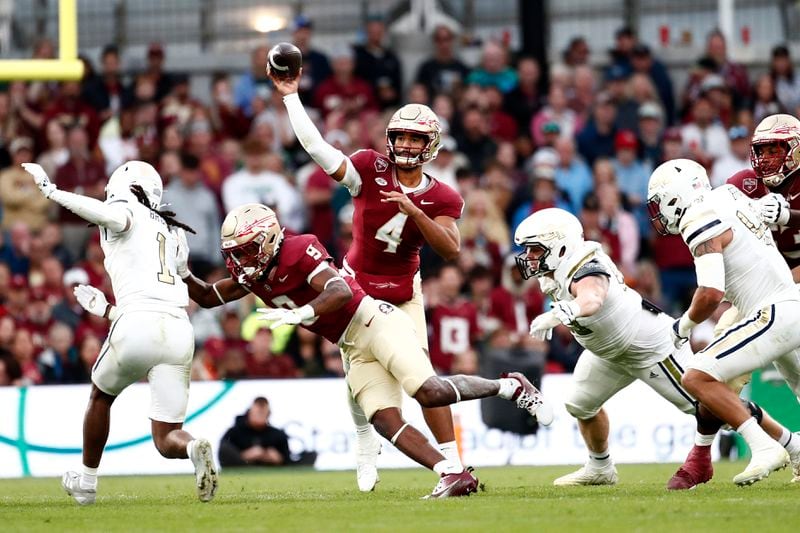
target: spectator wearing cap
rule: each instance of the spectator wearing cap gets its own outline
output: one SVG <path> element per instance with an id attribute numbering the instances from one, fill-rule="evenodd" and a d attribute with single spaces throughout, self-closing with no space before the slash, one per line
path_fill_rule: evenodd
<path id="1" fill-rule="evenodd" d="M 642 43 L 638 43 L 633 48 L 631 52 L 631 63 L 634 73 L 639 73 L 646 74 L 654 84 L 664 110 L 665 118 L 665 124 L 670 125 L 674 122 L 676 115 L 676 107 L 673 83 L 666 66 L 660 61 L 654 57 L 649 47 Z"/>
<path id="2" fill-rule="evenodd" d="M 2 206 L 2 229 L 7 231 L 15 224 L 20 222 L 26 224 L 33 231 L 38 231 L 46 224 L 51 204 L 41 193 L 28 172 L 20 166 L 24 163 L 29 163 L 33 161 L 33 140 L 26 137 L 18 137 L 11 142 L 9 147 L 12 158 L 11 166 L 0 172 L 0 202 Z"/>
<path id="3" fill-rule="evenodd" d="M 747 71 L 744 65 L 737 63 L 730 59 L 728 55 L 726 38 L 720 30 L 715 30 L 709 33 L 706 43 L 706 55 L 712 59 L 717 65 L 717 73 L 722 76 L 726 84 L 733 92 L 735 108 L 742 107 L 750 98 L 750 84 Z"/>
<path id="4" fill-rule="evenodd" d="M 651 170 L 643 165 L 638 156 L 639 144 L 635 133 L 630 130 L 621 130 L 616 133 L 614 142 L 615 156 L 612 161 L 620 190 L 626 197 L 636 212 L 643 210 L 647 195 L 647 186 Z M 645 216 L 645 223 L 649 225 L 649 219 Z"/>
<path id="5" fill-rule="evenodd" d="M 8 239 L 0 247 L 0 261 L 7 265 L 13 275 L 22 275 L 25 280 L 29 272 L 30 264 L 31 242 L 32 238 L 29 226 L 25 222 L 19 221 L 11 226 L 8 235 Z"/>
<path id="6" fill-rule="evenodd" d="M 259 203 L 267 205 L 276 210 L 283 225 L 294 232 L 301 232 L 304 227 L 304 223 L 302 211 L 302 200 L 299 194 L 289 183 L 284 176 L 268 169 L 270 151 L 260 140 L 250 138 L 243 143 L 244 167 L 224 180 L 222 188 L 222 196 L 225 210 L 229 211 L 238 206 L 248 203 Z"/>
<path id="7" fill-rule="evenodd" d="M 271 88 L 271 82 L 266 73 L 266 67 L 268 60 L 268 56 L 269 48 L 265 45 L 260 45 L 253 49 L 250 56 L 250 69 L 240 76 L 235 86 L 235 92 L 234 96 L 236 105 L 249 117 L 253 116 L 252 102 L 257 93 L 259 87 Z"/>
<path id="8" fill-rule="evenodd" d="M 539 147 L 542 148 L 547 147 L 552 149 L 559 138 L 562 138 L 559 124 L 555 121 L 544 122 L 542 126 L 542 134 L 543 140 Z"/>
<path id="9" fill-rule="evenodd" d="M 642 162 L 650 168 L 654 168 L 662 162 L 662 137 L 664 130 L 664 119 L 662 110 L 659 104 L 653 101 L 649 101 L 641 104 L 637 112 L 638 118 L 638 127 L 640 146 L 640 151 Z"/>
<path id="10" fill-rule="evenodd" d="M 730 141 L 730 152 L 726 155 L 715 160 L 709 175 L 712 187 L 717 187 L 726 183 L 729 178 L 739 171 L 752 168 L 750 157 L 750 133 L 745 126 L 734 126 L 728 130 L 728 134 Z"/>
<path id="11" fill-rule="evenodd" d="M 614 153 L 614 140 L 616 132 L 616 121 L 617 109 L 608 93 L 600 92 L 596 97 L 591 119 L 576 136 L 578 150 L 589 165 L 593 165 L 595 160 L 602 157 L 612 157 Z"/>
<path id="12" fill-rule="evenodd" d="M 105 194 L 104 190 L 107 179 L 103 162 L 94 157 L 90 149 L 89 139 L 86 130 L 81 127 L 73 127 L 68 131 L 67 140 L 67 145 L 70 155 L 68 161 L 58 169 L 54 180 L 58 185 L 59 189 L 103 200 Z M 80 256 L 80 252 L 91 230 L 86 224 L 85 220 L 64 208 L 58 208 L 58 219 L 62 226 L 65 245 L 74 257 Z"/>
<path id="13" fill-rule="evenodd" d="M 584 199 L 593 187 L 592 173 L 589 167 L 577 152 L 574 139 L 570 137 L 561 137 L 556 142 L 554 146 L 558 156 L 555 172 L 555 181 L 559 189 L 565 193 L 570 205 L 570 210 L 574 215 L 579 212 Z"/>
<path id="14" fill-rule="evenodd" d="M 331 67 L 327 55 L 313 48 L 311 43 L 313 28 L 313 21 L 305 15 L 300 14 L 294 18 L 292 25 L 292 43 L 299 48 L 303 57 L 303 70 L 299 83 L 298 92 L 304 104 L 311 105 L 313 95 L 320 83 L 329 77 L 331 73 Z"/>
<path id="15" fill-rule="evenodd" d="M 685 150 L 689 157 L 708 168 L 714 160 L 729 153 L 729 141 L 727 132 L 715 117 L 715 108 L 707 96 L 702 95 L 693 103 L 692 112 L 693 121 L 682 126 L 681 133 Z"/>
<path id="16" fill-rule="evenodd" d="M 89 277 L 83 269 L 77 267 L 66 271 L 63 276 L 62 297 L 53 307 L 52 312 L 52 316 L 55 321 L 66 324 L 74 331 L 76 331 L 81 322 L 84 311 L 78 302 L 74 294 L 74 289 L 79 285 L 89 285 Z"/>
<path id="17" fill-rule="evenodd" d="M 757 80 L 754 87 L 752 108 L 754 121 L 758 123 L 764 118 L 771 115 L 785 112 L 778 98 L 775 85 L 772 77 L 768 74 L 763 74 Z"/>
<path id="18" fill-rule="evenodd" d="M 629 89 L 630 71 L 616 64 L 608 68 L 605 74 L 605 90 L 613 102 L 617 110 L 616 121 L 616 125 L 618 129 L 636 129 L 636 114 L 638 107 L 638 103 L 631 98 Z"/>
<path id="19" fill-rule="evenodd" d="M 349 46 L 341 46 L 331 51 L 332 75 L 322 82 L 314 96 L 314 107 L 320 110 L 324 118 L 333 112 L 339 117 L 341 122 L 350 118 L 361 118 L 363 112 L 377 110 L 378 106 L 373 86 L 366 81 L 356 76 L 354 71 L 355 61 L 353 49 Z M 341 123 L 335 126 L 340 127 Z"/>
<path id="20" fill-rule="evenodd" d="M 480 65 L 473 70 L 467 78 L 467 84 L 476 84 L 482 87 L 491 86 L 495 86 L 504 94 L 511 92 L 518 84 L 517 72 L 508 65 L 508 51 L 499 43 L 490 39 L 483 46 Z"/>
<path id="21" fill-rule="evenodd" d="M 790 54 L 789 49 L 786 45 L 778 45 L 772 49 L 769 73 L 772 78 L 774 84 L 778 99 L 783 108 L 792 114 L 797 115 L 800 110 L 800 77 L 795 73 Z"/>
<path id="22" fill-rule="evenodd" d="M 429 94 L 434 95 L 441 93 L 457 94 L 463 85 L 469 73 L 469 69 L 458 57 L 456 51 L 456 35 L 451 27 L 441 24 L 435 27 L 431 35 L 434 50 L 432 56 L 423 61 L 418 70 L 415 78 L 418 83 L 422 83 L 428 88 Z"/>
<path id="23" fill-rule="evenodd" d="M 172 91 L 174 83 L 174 77 L 165 71 L 165 67 L 166 55 L 164 45 L 158 42 L 152 42 L 148 47 L 146 58 L 146 65 L 145 72 L 146 76 L 150 78 L 155 85 L 155 100 L 160 101 Z"/>
<path id="24" fill-rule="evenodd" d="M 192 271 L 202 278 L 216 265 L 220 264 L 218 231 L 221 220 L 218 206 L 212 190 L 203 183 L 199 160 L 191 154 L 181 154 L 176 175 L 165 188 L 163 201 L 169 204 L 180 220 L 192 227 L 197 233 L 187 233 Z"/>
<path id="25" fill-rule="evenodd" d="M 543 209 L 556 207 L 561 209 L 570 210 L 569 204 L 562 200 L 555 181 L 555 165 L 541 163 L 533 166 L 530 177 L 531 189 L 531 200 L 523 204 L 517 208 L 513 215 L 511 226 L 513 228 L 517 228 L 525 218 L 538 211 Z"/>
<path id="26" fill-rule="evenodd" d="M 386 24 L 382 16 L 374 14 L 368 17 L 365 28 L 365 42 L 354 46 L 355 62 L 355 76 L 367 81 L 372 85 L 380 109 L 394 108 L 399 104 L 402 93 L 402 65 L 395 52 L 385 45 Z"/>
<path id="27" fill-rule="evenodd" d="M 548 94 L 547 103 L 543 108 L 534 115 L 530 125 L 530 132 L 535 144 L 542 147 L 545 143 L 544 125 L 548 123 L 557 123 L 560 135 L 564 137 L 570 137 L 580 130 L 582 126 L 580 119 L 572 109 L 568 107 L 568 101 L 566 93 L 563 87 L 557 84 L 551 84 Z"/>

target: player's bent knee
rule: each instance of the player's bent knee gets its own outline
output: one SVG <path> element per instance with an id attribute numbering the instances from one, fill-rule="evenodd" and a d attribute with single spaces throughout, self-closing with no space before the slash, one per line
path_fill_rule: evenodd
<path id="1" fill-rule="evenodd" d="M 404 424 L 401 411 L 397 408 L 392 407 L 378 410 L 372 416 L 370 420 L 377 432 L 386 439 L 390 439 L 397 431 Z"/>
<path id="2" fill-rule="evenodd" d="M 572 401 L 567 401 L 565 405 L 567 412 L 573 417 L 579 420 L 588 420 L 593 418 L 597 415 L 601 408 L 592 409 L 581 406 L 579 403 Z"/>
<path id="3" fill-rule="evenodd" d="M 417 391 L 414 395 L 415 400 L 423 407 L 438 407 L 452 403 L 449 398 L 453 393 L 450 386 L 440 378 L 434 376 L 427 379 Z"/>

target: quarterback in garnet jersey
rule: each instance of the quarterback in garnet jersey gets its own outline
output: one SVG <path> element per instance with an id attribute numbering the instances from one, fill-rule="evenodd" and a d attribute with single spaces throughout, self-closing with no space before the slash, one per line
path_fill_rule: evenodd
<path id="1" fill-rule="evenodd" d="M 777 246 L 790 268 L 800 267 L 800 180 L 795 179 L 794 174 L 800 166 L 800 121 L 789 115 L 779 114 L 765 117 L 755 130 L 751 144 L 751 159 L 754 170 L 743 170 L 733 175 L 726 183 L 733 185 L 758 202 L 760 206 L 762 221 L 774 227 L 773 236 Z"/>
<path id="2" fill-rule="evenodd" d="M 386 128 L 386 155 L 370 150 L 359 151 L 348 157 L 326 142 L 305 111 L 297 93 L 298 80 L 271 76 L 277 91 L 282 95 L 293 130 L 305 150 L 324 171 L 347 188 L 354 200 L 353 244 L 343 263 L 343 270 L 358 281 L 368 295 L 394 303 L 411 317 L 419 344 L 425 350 L 428 346 L 427 332 L 419 271 L 419 250 L 425 242 L 447 261 L 457 258 L 460 247 L 460 234 L 455 220 L 461 216 L 463 201 L 456 191 L 423 172 L 422 165 L 436 158 L 441 139 L 439 118 L 426 105 L 408 104 L 393 114 Z M 369 478 L 358 476 L 360 490 L 371 490 L 377 480 L 377 471 L 368 465 L 374 465 L 380 448 L 357 405 L 350 405 L 358 436 L 356 453 L 361 470 L 369 468 Z M 447 457 L 460 462 L 450 408 L 422 409 L 426 421 Z"/>
<path id="3" fill-rule="evenodd" d="M 445 379 L 437 377 L 425 352 L 413 340 L 413 324 L 410 318 L 391 304 L 366 296 L 353 277 L 342 278 L 332 266 L 332 259 L 316 238 L 310 235 L 284 236 L 274 211 L 260 204 L 246 204 L 231 211 L 223 223 L 221 231 L 222 251 L 231 277 L 210 285 L 192 275 L 185 264 L 178 265 L 177 271 L 186 284 L 190 297 L 204 307 L 211 307 L 241 298 L 249 292 L 257 294 L 271 307 L 258 310 L 273 329 L 283 324 L 300 325 L 338 344 L 345 364 L 347 382 L 364 414 L 377 431 L 411 459 L 439 474 L 440 478 L 430 497 L 464 496 L 477 490 L 478 481 L 468 468 L 447 458 L 429 444 L 425 436 L 402 419 L 402 390 L 424 407 L 441 407 L 458 401 L 497 396 L 512 400 L 547 425 L 552 421 L 552 411 L 544 403 L 540 392 L 521 374 L 513 373 L 498 380 L 489 380 L 474 376 L 453 376 Z"/>

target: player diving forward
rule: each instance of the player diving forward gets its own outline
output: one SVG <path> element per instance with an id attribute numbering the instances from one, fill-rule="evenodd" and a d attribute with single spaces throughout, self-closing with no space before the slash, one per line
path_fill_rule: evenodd
<path id="1" fill-rule="evenodd" d="M 221 231 L 222 251 L 231 277 L 209 285 L 198 279 L 179 265 L 181 275 L 188 286 L 190 297 L 203 307 L 214 307 L 240 298 L 251 292 L 273 308 L 259 310 L 273 328 L 283 324 L 301 325 L 339 345 L 347 368 L 347 382 L 361 408 L 380 434 L 410 458 L 439 474 L 440 479 L 430 497 L 462 496 L 477 491 L 477 479 L 459 463 L 447 459 L 427 442 L 423 434 L 403 420 L 401 409 L 403 390 L 425 407 L 439 407 L 462 401 L 493 396 L 499 396 L 513 401 L 546 424 L 552 422 L 552 410 L 543 401 L 541 394 L 522 374 L 514 373 L 495 381 L 473 376 L 437 377 L 426 354 L 415 340 L 412 320 L 393 305 L 367 296 L 355 279 L 340 276 L 326 250 L 313 235 L 284 236 L 276 216 L 272 210 L 260 204 L 248 204 L 232 210 L 224 220 Z"/>
<path id="2" fill-rule="evenodd" d="M 298 78 L 289 80 L 271 76 L 277 90 L 282 96 L 295 134 L 306 151 L 324 171 L 347 188 L 353 198 L 354 209 L 353 242 L 343 263 L 344 270 L 354 277 L 368 295 L 394 304 L 411 317 L 418 341 L 424 350 L 428 350 L 427 332 L 419 273 L 419 251 L 426 242 L 443 258 L 451 261 L 459 255 L 460 235 L 455 220 L 461 217 L 464 201 L 456 191 L 424 173 L 422 165 L 435 159 L 440 146 L 440 124 L 437 116 L 426 105 L 408 104 L 393 114 L 386 129 L 386 155 L 370 150 L 360 150 L 348 157 L 325 141 L 307 114 L 297 94 Z M 375 465 L 380 447 L 363 413 L 350 395 L 351 411 L 357 431 L 357 480 L 361 491 L 373 490 L 378 477 Z M 440 450 L 448 459 L 460 463 L 450 407 L 423 408 L 423 415 L 439 445 Z"/>
<path id="3" fill-rule="evenodd" d="M 206 439 L 195 439 L 182 428 L 187 406 L 191 365 L 194 349 L 193 330 L 184 308 L 188 303 L 187 286 L 175 275 L 177 264 L 188 256 L 183 229 L 191 229 L 172 218 L 175 214 L 158 210 L 163 190 L 161 178 L 152 166 L 143 162 L 131 161 L 122 165 L 112 173 L 107 185 L 105 202 L 57 189 L 40 165 L 29 163 L 22 166 L 32 175 L 38 187 L 45 196 L 99 227 L 105 267 L 110 275 L 117 306 L 109 306 L 101 292 L 86 286 L 75 288 L 80 304 L 94 313 L 112 320 L 110 331 L 92 371 L 92 387 L 83 427 L 83 468 L 81 473 L 66 472 L 61 485 L 80 505 L 91 504 L 96 500 L 97 471 L 108 436 L 111 406 L 118 395 L 129 385 L 147 377 L 151 391 L 150 419 L 153 440 L 158 451 L 166 458 L 191 458 L 195 468 L 198 498 L 206 503 L 212 499 L 218 487 L 211 446 Z"/>
<path id="4" fill-rule="evenodd" d="M 688 339 L 694 326 L 708 318 L 724 298 L 737 308 L 742 319 L 726 329 L 688 363 L 682 382 L 685 388 L 715 415 L 740 433 L 751 449 L 752 457 L 745 470 L 732 479 L 738 485 L 748 485 L 765 478 L 773 471 L 785 467 L 791 460 L 790 454 L 758 425 L 758 416 L 745 408 L 727 382 L 773 362 L 796 395 L 800 394 L 800 330 L 796 326 L 796 318 L 800 312 L 800 292 L 794 284 L 791 272 L 778 251 L 766 225 L 761 220 L 758 207 L 733 186 L 727 185 L 711 190 L 703 168 L 693 171 L 681 160 L 673 160 L 660 165 L 652 174 L 648 186 L 648 207 L 653 225 L 662 234 L 681 234 L 695 259 L 698 286 L 689 308 L 672 326 L 678 344 Z M 789 439 L 784 447 L 791 448 L 793 439 Z"/>

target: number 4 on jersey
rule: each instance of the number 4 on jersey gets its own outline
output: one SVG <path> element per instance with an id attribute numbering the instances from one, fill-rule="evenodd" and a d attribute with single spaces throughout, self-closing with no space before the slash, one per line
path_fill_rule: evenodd
<path id="1" fill-rule="evenodd" d="M 383 251 L 391 253 L 396 253 L 398 247 L 401 241 L 401 236 L 408 217 L 403 213 L 398 213 L 377 230 L 375 237 L 376 240 L 387 243 L 387 248 Z"/>

